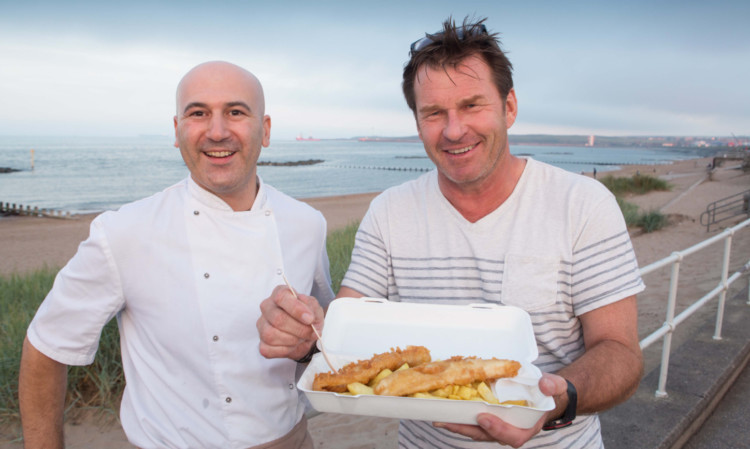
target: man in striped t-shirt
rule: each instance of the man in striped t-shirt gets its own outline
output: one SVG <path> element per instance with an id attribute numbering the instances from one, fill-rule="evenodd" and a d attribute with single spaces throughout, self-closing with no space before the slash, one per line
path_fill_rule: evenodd
<path id="1" fill-rule="evenodd" d="M 517 103 L 511 75 L 512 67 L 493 35 L 488 34 L 482 21 L 457 27 L 449 18 L 442 30 L 412 44 L 410 61 L 404 70 L 403 89 L 408 104 L 414 113 L 419 135 L 437 170 L 384 192 L 372 202 L 357 234 L 351 263 L 338 297 L 374 296 L 399 301 L 450 304 L 485 302 L 522 307 L 531 315 L 540 355 L 535 363 L 546 373 L 538 384 L 543 393 L 554 397 L 556 408 L 543 416 L 533 429 L 517 429 L 490 415 L 478 415 L 477 426 L 404 421 L 399 428 L 399 447 L 429 447 L 452 448 L 497 447 L 497 442 L 518 447 L 598 448 L 603 446 L 596 413 L 623 401 L 635 391 L 642 373 L 642 359 L 637 336 L 636 294 L 644 289 L 624 220 L 613 196 L 599 182 L 532 160 L 510 155 L 506 132 L 516 119 Z"/>

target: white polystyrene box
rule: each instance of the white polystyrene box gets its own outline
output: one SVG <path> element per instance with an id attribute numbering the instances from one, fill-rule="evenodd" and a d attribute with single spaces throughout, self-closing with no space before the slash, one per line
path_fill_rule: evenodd
<path id="1" fill-rule="evenodd" d="M 467 305 L 444 305 L 395 302 L 373 298 L 341 298 L 332 302 L 326 315 L 322 338 L 325 348 L 338 368 L 350 362 L 369 358 L 376 354 L 411 345 L 421 345 L 429 349 L 433 360 L 446 359 L 455 355 L 518 360 L 523 367 L 514 379 L 501 379 L 492 387 L 499 400 L 526 399 L 530 406 L 493 405 L 485 402 L 365 395 L 351 396 L 328 392 L 312 391 L 315 373 L 331 371 L 320 353 L 315 355 L 298 382 L 298 388 L 305 393 L 310 403 L 317 411 L 452 423 L 475 424 L 478 413 L 490 413 L 517 427 L 532 428 L 545 412 L 554 408 L 553 398 L 542 395 L 537 386 L 542 373 L 533 363 L 539 355 L 529 315 L 520 308 L 485 304 Z"/>

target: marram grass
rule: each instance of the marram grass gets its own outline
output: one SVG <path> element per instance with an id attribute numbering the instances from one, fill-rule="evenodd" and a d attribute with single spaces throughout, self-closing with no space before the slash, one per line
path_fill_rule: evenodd
<path id="1" fill-rule="evenodd" d="M 637 174 L 630 177 L 615 177 L 611 175 L 604 176 L 600 180 L 611 192 L 617 196 L 628 194 L 644 194 L 653 191 L 666 191 L 671 189 L 670 184 L 659 178 L 646 175 L 639 175 Z"/>
<path id="2" fill-rule="evenodd" d="M 619 206 L 623 214 L 626 224 L 629 228 L 634 227 L 638 227 L 647 233 L 658 230 L 666 226 L 668 221 L 667 217 L 658 211 L 653 211 L 641 212 L 637 206 L 624 200 L 622 195 L 633 194 L 644 194 L 653 191 L 665 191 L 671 189 L 671 185 L 664 180 L 646 175 L 635 175 L 631 177 L 614 177 L 609 175 L 604 177 L 600 180 L 616 197 Z"/>

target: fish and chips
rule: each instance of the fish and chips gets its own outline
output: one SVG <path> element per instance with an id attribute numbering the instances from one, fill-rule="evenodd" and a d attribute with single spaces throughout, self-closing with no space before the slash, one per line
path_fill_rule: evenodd
<path id="1" fill-rule="evenodd" d="M 443 361 L 432 361 L 429 350 L 422 346 L 409 346 L 404 350 L 397 348 L 386 353 L 378 354 L 367 360 L 361 360 L 347 365 L 337 372 L 316 373 L 312 390 L 354 394 L 358 395 L 405 396 L 421 398 L 436 398 L 485 401 L 492 404 L 527 405 L 525 401 L 515 401 L 499 402 L 486 383 L 502 378 L 515 377 L 521 367 L 518 361 L 455 356 Z"/>

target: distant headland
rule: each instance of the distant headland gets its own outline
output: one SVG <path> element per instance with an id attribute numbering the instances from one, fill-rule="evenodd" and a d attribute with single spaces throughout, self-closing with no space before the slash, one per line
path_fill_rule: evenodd
<path id="1" fill-rule="evenodd" d="M 511 145 L 567 146 L 588 147 L 620 147 L 669 148 L 705 148 L 709 149 L 728 148 L 741 148 L 750 146 L 750 136 L 612 136 L 588 135 L 509 134 L 508 138 Z M 369 136 L 356 136 L 348 138 L 308 138 L 296 140 L 329 141 L 350 141 L 355 140 L 361 142 L 382 142 L 421 143 L 418 135 L 406 136 L 385 136 L 371 135 Z"/>

